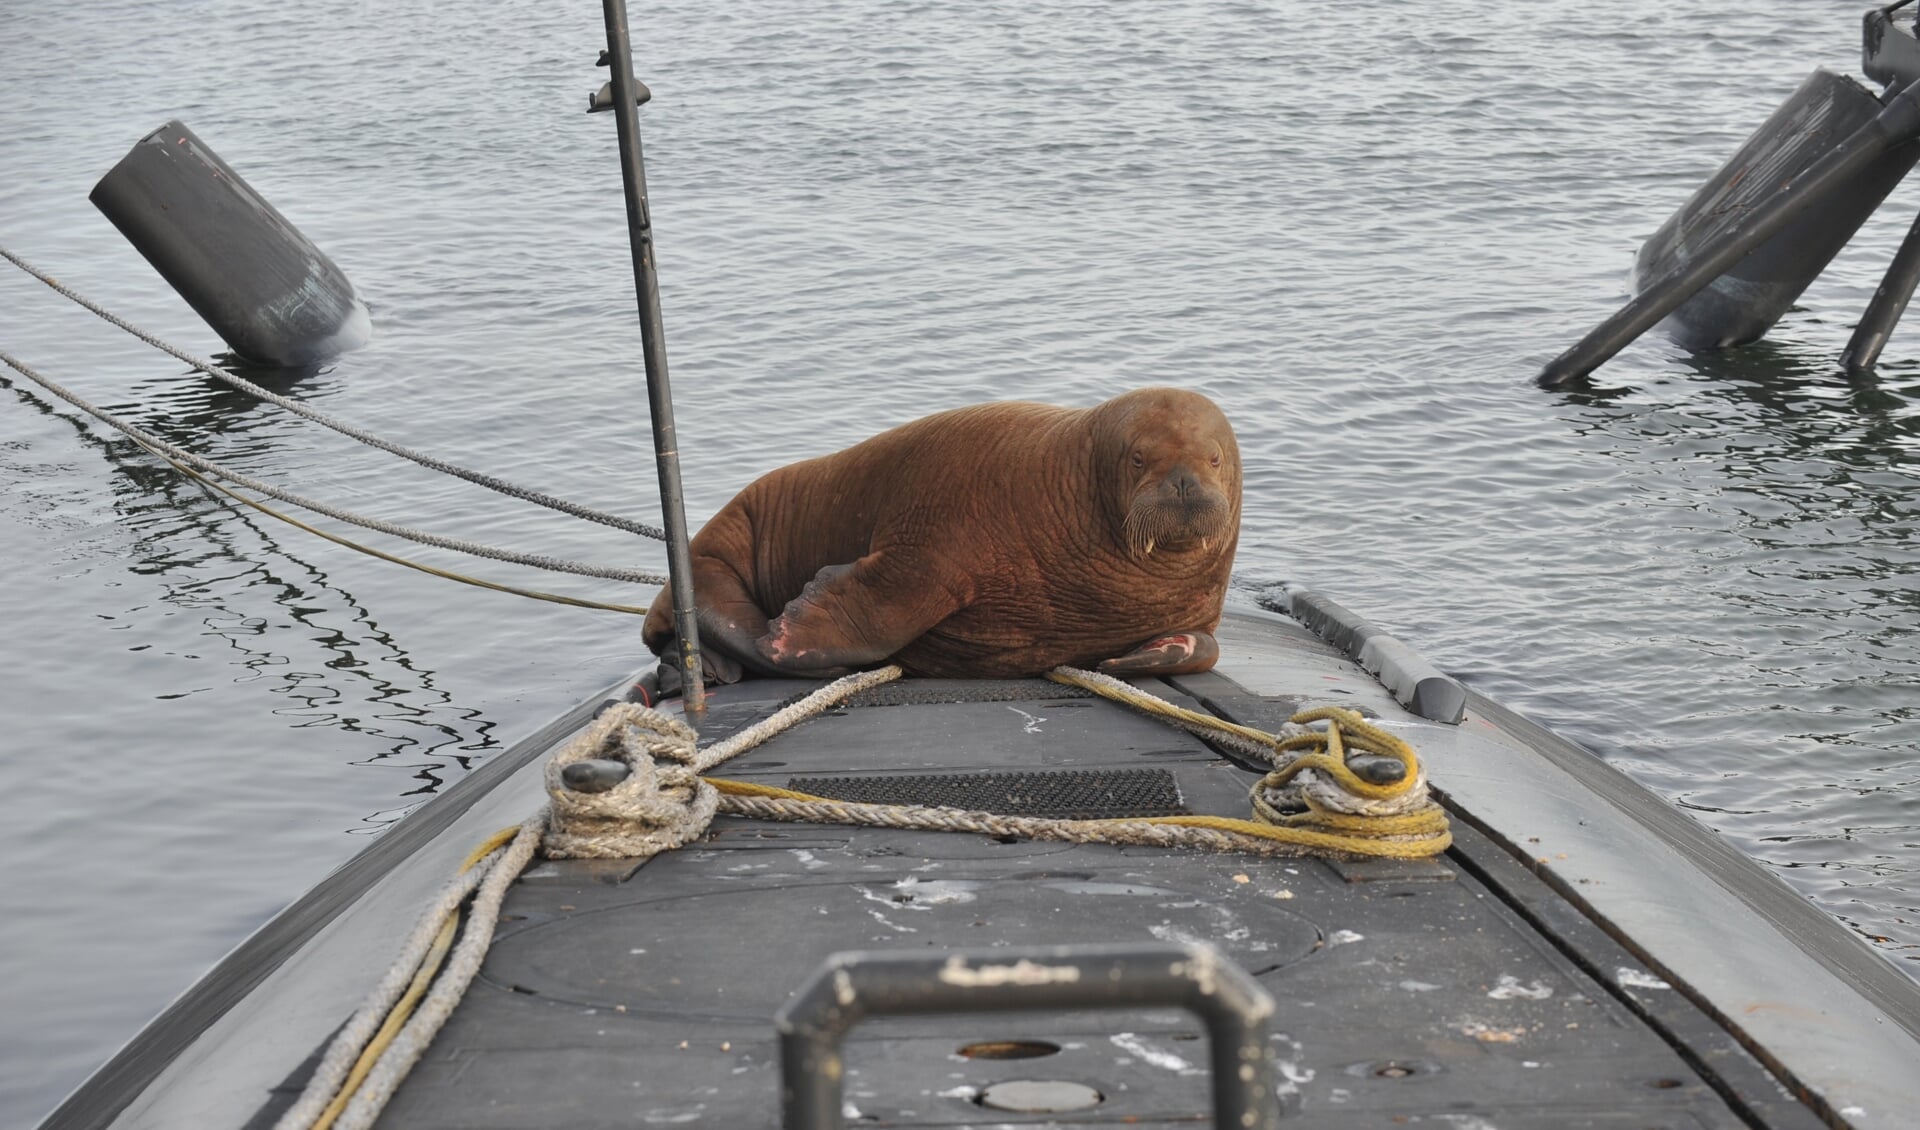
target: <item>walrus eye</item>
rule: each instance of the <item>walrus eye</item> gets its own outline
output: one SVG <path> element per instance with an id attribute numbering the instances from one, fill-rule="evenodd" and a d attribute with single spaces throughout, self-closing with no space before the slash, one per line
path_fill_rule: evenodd
<path id="1" fill-rule="evenodd" d="M 1210 465 L 1214 467 L 1220 466 L 1221 462 L 1221 456 L 1217 451 L 1210 456 Z"/>
<path id="2" fill-rule="evenodd" d="M 1134 468 L 1139 469 L 1144 467 L 1144 458 L 1139 452 L 1135 451 L 1130 456 L 1131 463 Z"/>

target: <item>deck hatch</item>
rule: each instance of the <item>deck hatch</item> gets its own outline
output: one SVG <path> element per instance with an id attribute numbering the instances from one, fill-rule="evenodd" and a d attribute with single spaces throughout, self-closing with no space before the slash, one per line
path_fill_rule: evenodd
<path id="1" fill-rule="evenodd" d="M 985 772 L 977 773 L 793 777 L 787 787 L 819 796 L 856 803 L 899 804 L 947 807 L 1005 815 L 1069 819 L 1090 819 L 1176 815 L 1188 812 L 1174 775 L 1164 769 L 1125 769 L 1117 770 Z"/>

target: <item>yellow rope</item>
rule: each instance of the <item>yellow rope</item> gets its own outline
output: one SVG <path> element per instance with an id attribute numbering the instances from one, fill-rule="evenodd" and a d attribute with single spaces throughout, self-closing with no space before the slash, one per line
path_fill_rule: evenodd
<path id="1" fill-rule="evenodd" d="M 1338 707 L 1322 707 L 1296 713 L 1289 721 L 1302 724 L 1326 720 L 1329 728 L 1276 742 L 1276 750 L 1283 753 L 1318 747 L 1320 751 L 1301 755 L 1263 780 L 1262 787 L 1274 787 L 1285 783 L 1302 770 L 1310 767 L 1325 772 L 1350 793 L 1372 799 L 1389 799 L 1404 794 L 1417 786 L 1418 759 L 1411 747 L 1399 738 L 1366 722 L 1356 711 Z M 1398 760 L 1406 771 L 1400 781 L 1383 784 L 1367 781 L 1352 772 L 1346 761 L 1346 746 Z"/>
<path id="2" fill-rule="evenodd" d="M 458 930 L 461 914 L 456 909 L 446 917 L 432 945 L 402 997 L 388 1014 L 382 1026 L 362 1051 L 341 1088 L 313 1124 L 312 1130 L 328 1130 L 351 1100 L 374 1065 L 404 1026 L 440 968 Z"/>
<path id="3" fill-rule="evenodd" d="M 459 872 L 464 873 L 472 869 L 495 851 L 511 842 L 520 830 L 518 825 L 500 829 L 491 835 L 474 849 L 461 865 Z"/>
<path id="4" fill-rule="evenodd" d="M 1124 694 L 1113 689 L 1112 685 L 1087 678 L 1070 668 L 1055 668 L 1047 673 L 1047 679 L 1064 684 L 1077 686 L 1144 712 L 1219 731 L 1233 734 L 1276 749 L 1279 740 L 1273 734 L 1179 706 L 1154 696 L 1139 692 Z"/>
<path id="5" fill-rule="evenodd" d="M 1324 706 L 1298 712 L 1288 720 L 1303 725 L 1318 721 L 1329 722 L 1327 729 L 1285 739 L 1272 734 L 1178 706 L 1121 683 L 1088 679 L 1069 669 L 1057 668 L 1047 674 L 1054 681 L 1077 686 L 1138 709 L 1202 728 L 1232 734 L 1268 746 L 1278 754 L 1319 747 L 1319 752 L 1303 754 L 1263 779 L 1260 788 L 1281 786 L 1303 769 L 1314 768 L 1326 773 L 1348 792 L 1371 799 L 1392 799 L 1418 786 L 1418 756 L 1404 740 L 1366 721 L 1357 711 L 1337 706 Z M 1346 763 L 1347 746 L 1394 759 L 1405 768 L 1401 780 L 1384 784 L 1367 781 L 1353 772 Z"/>
<path id="6" fill-rule="evenodd" d="M 1436 805 L 1401 816 L 1371 817 L 1316 811 L 1248 820 L 1208 815 L 1186 815 L 1049 821 L 1062 826 L 1114 827 L 1128 825 L 1145 825 L 1200 828 L 1246 836 L 1251 838 L 1355 855 L 1400 858 L 1426 858 L 1445 850 L 1452 843 L 1445 815 Z M 860 807 L 904 809 L 927 806 L 877 804 L 865 806 L 770 785 L 722 778 L 705 777 L 720 793 L 731 796 L 764 798 L 847 808 Z M 958 814 L 964 810 L 940 809 Z"/>
<path id="7" fill-rule="evenodd" d="M 743 781 L 706 776 L 702 779 L 713 785 L 720 793 L 727 795 L 757 797 L 814 802 L 827 801 L 831 799 L 780 787 Z"/>

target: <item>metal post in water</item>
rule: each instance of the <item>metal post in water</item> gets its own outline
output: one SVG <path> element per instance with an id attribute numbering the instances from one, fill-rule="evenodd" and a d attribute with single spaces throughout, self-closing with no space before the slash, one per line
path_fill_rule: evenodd
<path id="1" fill-rule="evenodd" d="M 1841 357 L 1842 364 L 1849 372 L 1859 372 L 1873 367 L 1920 282 L 1920 217 L 1917 217 L 1893 259 Z"/>
<path id="2" fill-rule="evenodd" d="M 1648 286 L 1582 340 L 1548 364 L 1535 381 L 1542 387 L 1555 390 L 1586 376 L 1790 223 L 1800 212 L 1845 189 L 1860 172 L 1893 147 L 1920 138 L 1920 91 L 1910 87 L 1891 96 L 1880 113 L 1813 165 L 1792 185 L 1758 208 L 1742 224 L 1723 233 L 1715 244 Z"/>
<path id="3" fill-rule="evenodd" d="M 1818 160 L 1883 109 L 1882 101 L 1851 77 L 1816 68 L 1643 245 L 1633 266 L 1636 289 L 1643 289 L 1741 225 L 1754 211 L 1797 184 Z M 1689 350 L 1714 350 L 1742 345 L 1764 337 L 1867 221 L 1920 158 L 1920 146 L 1895 146 L 1832 196 L 1804 210 L 1785 227 L 1674 310 L 1659 326 L 1673 342 Z"/>
<path id="4" fill-rule="evenodd" d="M 603 0 L 614 109 L 616 118 L 651 419 L 659 477 L 664 527 L 667 533 L 671 599 L 679 653 L 676 658 L 683 678 L 683 710 L 698 719 L 706 709 L 689 547 L 654 256 L 653 242 L 637 116 L 637 89 L 633 72 L 628 22 L 624 0 Z"/>

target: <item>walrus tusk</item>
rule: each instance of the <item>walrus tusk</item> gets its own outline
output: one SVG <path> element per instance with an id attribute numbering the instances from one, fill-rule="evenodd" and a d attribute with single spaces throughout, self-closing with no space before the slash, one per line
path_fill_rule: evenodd
<path id="1" fill-rule="evenodd" d="M 1150 556 L 1155 546 L 1155 539 L 1149 538 L 1146 543 L 1144 548 L 1143 555 Z"/>

